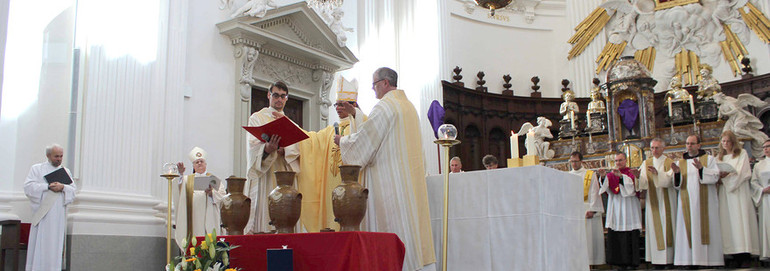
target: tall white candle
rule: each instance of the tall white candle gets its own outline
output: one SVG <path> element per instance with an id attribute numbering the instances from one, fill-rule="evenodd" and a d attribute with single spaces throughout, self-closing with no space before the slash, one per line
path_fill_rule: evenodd
<path id="1" fill-rule="evenodd" d="M 586 117 L 587 123 L 586 127 L 589 131 L 591 128 L 591 121 L 590 112 L 586 112 Z"/>
<path id="2" fill-rule="evenodd" d="M 672 106 L 672 102 L 671 97 L 668 97 L 667 101 L 669 114 L 669 117 L 673 117 Z"/>
<path id="3" fill-rule="evenodd" d="M 694 117 L 695 114 L 695 110 L 694 106 L 693 97 L 692 95 L 689 95 L 689 101 L 690 105 L 691 113 Z"/>
<path id="4" fill-rule="evenodd" d="M 510 145 L 511 153 L 511 158 L 519 158 L 519 156 L 518 135 L 513 131 L 511 131 L 512 137 L 511 135 L 510 141 L 511 139 L 511 147 Z"/>
<path id="5" fill-rule="evenodd" d="M 570 111 L 571 127 L 574 131 L 575 127 L 575 120 L 574 111 Z"/>

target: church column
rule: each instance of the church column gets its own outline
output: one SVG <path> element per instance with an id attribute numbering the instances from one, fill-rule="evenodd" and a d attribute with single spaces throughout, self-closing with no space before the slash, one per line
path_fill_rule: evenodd
<path id="1" fill-rule="evenodd" d="M 235 80 L 239 83 L 235 85 L 235 91 L 241 95 L 235 95 L 234 104 L 234 134 L 235 136 L 233 144 L 233 174 L 240 177 L 246 177 L 248 168 L 247 163 L 247 155 L 246 151 L 247 147 L 247 136 L 241 127 L 248 125 L 248 120 L 251 112 L 250 108 L 251 94 L 252 86 L 256 84 L 253 75 L 255 65 L 260 54 L 261 45 L 242 38 L 232 38 L 235 67 Z"/>
<path id="2" fill-rule="evenodd" d="M 596 77 L 601 79 L 604 84 L 604 79 L 595 73 L 596 67 L 595 59 L 598 56 L 607 40 L 603 30 L 601 31 L 581 54 L 568 61 L 570 66 L 569 73 L 569 77 L 573 84 L 572 90 L 576 93 L 576 97 L 589 97 L 591 88 L 593 88 L 592 79 Z M 567 1 L 567 18 L 571 27 L 576 26 L 603 2 L 600 0 L 583 0 L 581 1 Z M 564 37 L 565 42 L 569 37 Z M 574 34 L 573 30 L 570 35 Z M 567 44 L 570 49 L 571 45 Z"/>
<path id="3" fill-rule="evenodd" d="M 70 149 L 76 152 L 74 171 L 79 182 L 79 191 L 75 202 L 68 207 L 68 248 L 67 262 L 69 270 L 104 270 L 116 268 L 115 262 L 132 262 L 132 268 L 145 270 L 156 269 L 165 264 L 166 208 L 168 181 L 160 176 L 163 163 L 182 161 L 186 153 L 181 149 L 183 133 L 183 91 L 188 0 L 168 0 L 149 3 L 142 7 L 149 14 L 133 14 L 134 20 L 147 20 L 147 16 L 157 16 L 157 24 L 151 24 L 141 31 L 121 31 L 119 23 L 107 28 L 78 31 L 83 52 L 81 72 L 80 102 L 76 146 Z M 80 7 L 84 26 L 90 19 L 100 20 L 99 3 L 85 2 Z M 132 36 L 127 39 L 118 38 L 111 32 L 120 32 Z M 126 40 L 136 42 L 126 50 Z M 116 19 L 132 27 L 138 27 L 124 20 Z"/>

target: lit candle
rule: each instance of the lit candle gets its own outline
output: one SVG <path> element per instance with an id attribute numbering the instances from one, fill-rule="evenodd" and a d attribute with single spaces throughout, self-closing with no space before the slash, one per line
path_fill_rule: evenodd
<path id="1" fill-rule="evenodd" d="M 512 136 L 510 137 L 511 143 L 510 150 L 511 148 L 511 158 L 519 158 L 518 141 L 518 135 L 513 131 L 511 131 Z"/>
<path id="2" fill-rule="evenodd" d="M 689 101 L 690 105 L 691 113 L 694 117 L 695 114 L 695 110 L 694 106 L 693 97 L 692 95 L 689 95 Z"/>
<path id="3" fill-rule="evenodd" d="M 671 97 L 668 97 L 667 101 L 668 107 L 668 109 L 669 117 L 673 117 L 672 106 L 672 102 Z"/>
<path id="4" fill-rule="evenodd" d="M 586 112 L 586 115 L 587 123 L 586 127 L 589 131 L 591 128 L 591 123 L 592 125 L 591 121 L 590 112 Z"/>

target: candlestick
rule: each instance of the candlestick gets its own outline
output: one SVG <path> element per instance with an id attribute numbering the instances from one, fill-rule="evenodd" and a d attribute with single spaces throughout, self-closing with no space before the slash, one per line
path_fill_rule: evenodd
<path id="1" fill-rule="evenodd" d="M 667 100 L 669 117 L 673 117 L 672 104 L 671 96 L 670 98 L 669 96 Z"/>

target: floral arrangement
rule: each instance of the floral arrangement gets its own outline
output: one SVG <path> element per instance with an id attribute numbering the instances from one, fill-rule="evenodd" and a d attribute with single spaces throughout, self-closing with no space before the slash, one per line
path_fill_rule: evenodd
<path id="1" fill-rule="evenodd" d="M 216 230 L 212 230 L 212 232 L 206 235 L 203 242 L 202 240 L 199 245 L 196 238 L 190 238 L 189 243 L 186 239 L 182 242 L 189 245 L 189 249 L 185 251 L 184 255 L 178 256 L 167 266 L 166 270 L 183 271 L 237 271 L 241 269 L 237 268 L 230 268 L 229 257 L 229 251 L 239 246 L 232 246 L 224 241 L 224 237 L 217 240 Z"/>

